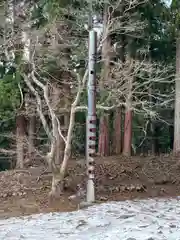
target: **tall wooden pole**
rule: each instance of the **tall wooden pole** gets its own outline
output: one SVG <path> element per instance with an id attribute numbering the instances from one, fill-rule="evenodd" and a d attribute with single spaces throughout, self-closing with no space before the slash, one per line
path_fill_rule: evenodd
<path id="1" fill-rule="evenodd" d="M 87 174 L 88 178 L 87 185 L 87 203 L 91 203 L 95 201 L 95 194 L 94 177 L 95 179 L 94 172 L 94 158 L 96 150 L 96 65 L 97 43 L 97 33 L 91 28 L 89 32 L 89 56 L 88 73 L 89 71 L 87 88 L 88 96 L 88 106 L 87 127 Z"/>

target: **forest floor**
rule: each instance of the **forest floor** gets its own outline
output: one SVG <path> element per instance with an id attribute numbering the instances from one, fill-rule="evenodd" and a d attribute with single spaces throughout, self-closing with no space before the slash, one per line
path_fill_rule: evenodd
<path id="1" fill-rule="evenodd" d="M 168 197 L 168 196 L 175 197 L 180 195 L 180 160 L 172 158 L 171 156 L 147 157 L 137 157 L 127 158 L 120 156 L 115 156 L 117 157 L 96 158 L 96 197 L 98 202 L 113 201 L 119 201 L 129 199 L 139 198 Z M 45 212 L 64 211 L 72 211 L 77 209 L 78 204 L 78 200 L 69 199 L 69 197 L 76 193 L 77 184 L 81 184 L 85 187 L 86 182 L 85 175 L 85 170 L 80 161 L 71 160 L 69 164 L 68 176 L 66 178 L 66 190 L 59 200 L 53 200 L 53 201 L 48 198 L 51 186 L 51 173 L 47 171 L 45 166 L 31 167 L 27 169 L 19 170 L 12 170 L 0 172 L 0 218 L 6 218 L 14 216 L 19 216 Z"/>

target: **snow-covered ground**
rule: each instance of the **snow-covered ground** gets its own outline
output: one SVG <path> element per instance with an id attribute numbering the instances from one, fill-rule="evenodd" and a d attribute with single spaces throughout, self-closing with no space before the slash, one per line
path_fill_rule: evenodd
<path id="1" fill-rule="evenodd" d="M 180 197 L 179 199 L 153 200 L 128 201 L 115 203 L 115 202 L 108 203 L 94 206 L 87 209 L 69 213 L 60 213 L 42 214 L 19 218 L 12 218 L 4 220 L 0 220 L 0 240 L 66 240 L 64 239 L 73 240 L 136 240 L 154 240 L 159 239 L 176 240 L 180 240 Z"/>

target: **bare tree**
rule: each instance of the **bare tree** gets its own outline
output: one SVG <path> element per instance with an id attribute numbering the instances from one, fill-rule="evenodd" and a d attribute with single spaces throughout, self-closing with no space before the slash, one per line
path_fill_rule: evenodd
<path id="1" fill-rule="evenodd" d="M 174 100 L 174 88 L 172 87 L 172 92 L 168 94 L 160 91 L 160 86 L 166 83 L 169 84 L 169 88 L 174 81 L 173 74 L 169 74 L 172 70 L 171 66 L 164 68 L 158 63 L 149 62 L 149 61 L 145 59 L 141 60 L 135 59 L 131 59 L 131 64 L 128 59 L 124 62 L 114 62 L 114 66 L 111 72 L 111 79 L 109 84 L 107 84 L 107 90 L 109 94 L 106 101 L 103 103 L 112 107 L 114 102 L 116 106 L 124 106 L 126 113 L 130 110 L 130 114 L 141 114 L 146 120 L 150 115 L 151 119 L 161 119 L 156 109 L 171 106 Z M 129 132 L 126 134 L 129 134 L 127 146 L 124 150 L 124 154 L 129 156 L 129 152 L 131 152 L 132 144 L 130 137 L 131 133 Z M 152 84 L 158 87 L 152 92 L 148 89 L 153 85 Z M 125 124 L 124 128 L 127 126 Z M 147 131 L 147 129 L 143 131 Z M 147 132 L 145 134 L 147 136 Z"/>
<path id="2" fill-rule="evenodd" d="M 49 24 L 46 28 L 39 30 L 32 30 L 30 18 L 31 12 L 25 12 L 26 19 L 25 26 L 22 22 L 21 29 L 21 39 L 23 56 L 19 67 L 25 83 L 36 101 L 36 111 L 46 133 L 48 140 L 48 149 L 46 153 L 45 158 L 51 169 L 53 174 L 51 191 L 51 196 L 59 196 L 63 189 L 63 183 L 71 153 L 72 135 L 75 123 L 75 115 L 77 111 L 87 111 L 87 105 L 82 96 L 85 90 L 88 71 L 85 66 L 74 72 L 74 58 L 78 57 L 77 52 L 81 53 L 81 57 L 85 58 L 87 51 L 87 38 L 80 35 L 81 31 L 73 30 L 77 27 L 76 23 L 70 24 L 62 20 L 57 20 Z M 153 64 L 149 65 L 145 60 L 137 60 L 128 58 L 124 61 L 116 61 L 109 57 L 109 54 L 114 54 L 113 46 L 109 46 L 110 53 L 104 55 L 102 61 L 112 62 L 113 66 L 108 69 L 108 77 L 103 79 L 103 92 L 107 93 L 105 98 L 97 103 L 97 109 L 105 111 L 114 110 L 122 106 L 133 112 L 146 114 L 147 113 L 156 116 L 156 113 L 149 109 L 148 94 L 147 86 L 153 81 L 158 83 L 166 81 L 158 70 L 158 66 Z M 131 32 L 137 23 L 132 23 L 128 17 L 126 19 L 128 23 L 126 27 L 119 21 L 121 17 L 110 18 L 104 35 L 99 40 L 99 52 L 108 35 L 114 32 L 124 30 Z M 163 96 L 154 92 L 152 95 L 158 100 L 158 104 L 168 104 L 168 100 L 164 101 L 167 96 Z M 68 118 L 67 131 L 64 131 L 60 118 L 61 113 Z M 152 80 L 145 76 L 152 71 L 157 73 Z M 63 149 L 62 159 L 60 159 L 59 152 L 59 148 Z M 52 73 L 49 68 L 49 64 L 53 68 Z M 67 92 L 70 97 L 67 101 Z M 127 10 L 123 12 L 126 16 Z M 133 8 L 135 5 L 128 5 Z M 119 6 L 114 6 L 113 9 L 117 8 Z M 139 1 L 135 1 L 137 5 Z M 67 90 L 65 92 L 65 85 Z"/>

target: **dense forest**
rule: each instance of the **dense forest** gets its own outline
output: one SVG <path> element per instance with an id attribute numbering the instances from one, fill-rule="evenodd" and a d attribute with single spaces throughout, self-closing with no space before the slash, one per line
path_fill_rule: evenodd
<path id="1" fill-rule="evenodd" d="M 0 58 L 0 161 L 2 169 L 9 168 L 23 168 L 39 162 L 44 162 L 49 165 L 53 173 L 53 180 L 54 184 L 63 179 L 69 158 L 85 157 L 86 145 L 87 86 L 88 48 L 88 25 L 89 14 L 93 15 L 93 25 L 98 34 L 97 71 L 97 153 L 100 157 L 121 154 L 128 157 L 132 155 L 155 155 L 167 153 L 179 154 L 180 150 L 180 83 L 179 79 L 180 69 L 180 4 L 178 0 L 173 0 L 170 6 L 159 0 L 102 0 L 98 1 L 78 0 L 7 0 L 0 3 L 0 42 L 1 46 Z"/>

